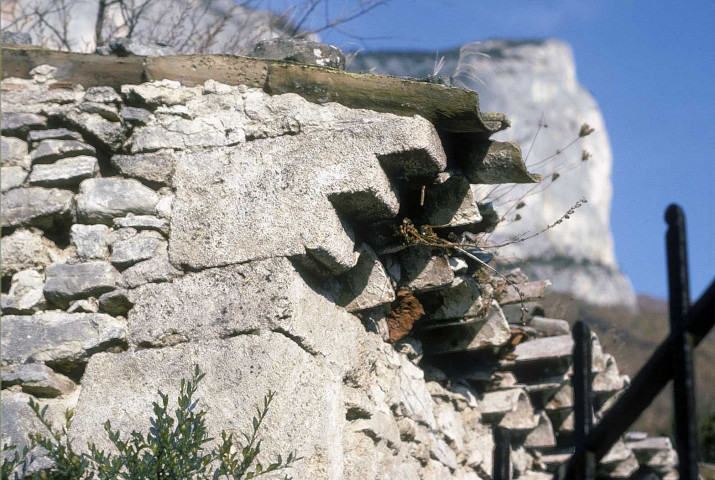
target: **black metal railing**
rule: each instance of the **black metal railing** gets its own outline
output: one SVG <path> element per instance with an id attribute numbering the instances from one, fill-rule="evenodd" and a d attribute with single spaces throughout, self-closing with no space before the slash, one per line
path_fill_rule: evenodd
<path id="1" fill-rule="evenodd" d="M 578 322 L 573 327 L 574 344 L 572 385 L 574 392 L 574 453 L 569 460 L 560 466 L 554 475 L 554 480 L 590 480 L 595 478 L 596 465 L 650 404 L 670 380 L 674 379 L 674 434 L 678 460 L 679 479 L 684 480 L 698 480 L 698 448 L 696 434 L 695 400 L 692 352 L 708 333 L 715 323 L 715 280 L 694 305 L 690 306 L 685 231 L 685 219 L 682 209 L 676 205 L 670 205 L 665 216 L 668 227 L 666 238 L 669 290 L 670 334 L 659 346 L 614 405 L 597 424 L 593 425 L 593 397 L 591 389 L 591 333 L 586 323 Z M 509 459 L 504 460 L 504 444 L 509 445 L 498 435 L 496 439 L 494 480 L 510 480 Z M 500 466 L 497 470 L 497 453 Z"/>

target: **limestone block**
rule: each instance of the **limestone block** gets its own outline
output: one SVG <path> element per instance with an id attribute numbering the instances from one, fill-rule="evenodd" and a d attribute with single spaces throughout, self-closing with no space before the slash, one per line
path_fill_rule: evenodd
<path id="1" fill-rule="evenodd" d="M 401 443 L 400 437 L 400 433 L 395 420 L 389 411 L 386 412 L 378 410 L 369 418 L 358 419 L 350 423 L 351 430 L 355 432 L 360 432 L 368 436 L 375 442 L 383 441 L 392 449 L 398 451 Z"/>
<path id="2" fill-rule="evenodd" d="M 635 456 L 622 440 L 618 440 L 605 456 L 600 461 L 597 470 L 600 475 L 607 475 L 611 478 L 630 478 L 633 473 L 639 468 L 639 464 Z"/>
<path id="3" fill-rule="evenodd" d="M 342 52 L 338 47 L 304 39 L 284 38 L 275 38 L 277 39 L 263 40 L 258 42 L 249 56 L 311 65 L 345 70 L 345 58 Z"/>
<path id="4" fill-rule="evenodd" d="M 10 365 L 2 367 L 2 386 L 5 388 L 15 385 L 20 385 L 23 392 L 29 394 L 39 397 L 56 397 L 60 395 L 66 395 L 74 391 L 77 386 L 72 380 L 65 376 L 57 373 L 42 363 L 27 363 L 21 364 Z"/>
<path id="5" fill-rule="evenodd" d="M 536 362 L 555 360 L 571 357 L 573 348 L 573 340 L 571 335 L 561 335 L 561 336 L 547 337 L 533 340 L 519 344 L 514 351 L 517 363 Z"/>
<path id="6" fill-rule="evenodd" d="M 439 403 L 433 406 L 438 431 L 443 435 L 446 441 L 456 452 L 461 452 L 464 447 L 464 438 L 465 430 L 462 421 L 461 415 L 454 408 L 450 403 Z"/>
<path id="7" fill-rule="evenodd" d="M 3 314 L 30 314 L 35 313 L 46 308 L 46 301 L 43 293 L 44 283 L 44 276 L 36 271 L 32 270 L 23 270 L 13 275 L 10 289 L 7 296 L 3 296 L 2 305 L 2 310 Z"/>
<path id="8" fill-rule="evenodd" d="M 468 181 L 463 175 L 444 172 L 438 175 L 434 183 L 426 187 L 423 211 L 426 220 L 430 225 L 455 227 L 460 226 L 474 225 L 482 220 L 478 207 Z"/>
<path id="9" fill-rule="evenodd" d="M 3 136 L 0 139 L 0 144 L 1 148 L 0 153 L 0 161 L 3 166 L 18 166 L 28 170 L 31 165 L 31 160 L 28 154 L 28 146 L 26 142 L 17 138 Z"/>
<path id="10" fill-rule="evenodd" d="M 92 225 L 74 224 L 70 229 L 70 242 L 75 248 L 77 256 L 83 261 L 92 260 L 106 260 L 109 256 L 108 244 L 107 240 L 109 232 L 109 228 L 104 225 Z"/>
<path id="11" fill-rule="evenodd" d="M 87 89 L 84 95 L 84 101 L 102 103 L 121 103 L 121 98 L 117 91 L 114 88 L 105 86 L 94 86 Z"/>
<path id="12" fill-rule="evenodd" d="M 4 193 L 12 189 L 22 186 L 28 176 L 26 170 L 19 166 L 4 166 L 0 168 L 0 192 Z"/>
<path id="13" fill-rule="evenodd" d="M 94 156 L 96 152 L 95 148 L 83 142 L 76 140 L 69 140 L 47 139 L 40 142 L 36 149 L 32 151 L 30 155 L 33 164 L 42 163 L 50 163 L 60 159 L 81 156 Z"/>
<path id="14" fill-rule="evenodd" d="M 46 267 L 61 257 L 61 252 L 52 241 L 42 236 L 42 232 L 37 229 L 17 229 L 12 234 L 2 237 L 0 248 L 2 255 L 2 277 L 8 277 L 20 271 L 28 269 L 42 271 Z"/>
<path id="15" fill-rule="evenodd" d="M 483 141 L 475 141 L 468 147 L 462 167 L 466 176 L 472 184 L 532 183 L 540 182 L 541 175 L 532 174 L 528 172 L 524 163 L 519 145 L 515 142 Z"/>
<path id="16" fill-rule="evenodd" d="M 74 106 L 70 106 L 61 109 L 56 116 L 59 121 L 72 127 L 72 129 L 81 133 L 83 137 L 99 144 L 104 151 L 111 152 L 120 150 L 128 135 L 128 131 L 126 127 L 120 123 L 108 120 L 96 113 L 81 112 Z"/>
<path id="17" fill-rule="evenodd" d="M 3 135 L 14 136 L 25 138 L 30 130 L 35 130 L 47 128 L 47 118 L 31 113 L 16 113 L 4 111 L 1 114 L 0 126 L 1 125 Z"/>
<path id="18" fill-rule="evenodd" d="M 572 409 L 574 404 L 573 401 L 573 389 L 570 382 L 564 382 L 555 394 L 549 401 L 545 407 L 546 411 L 554 411 L 566 409 Z"/>
<path id="19" fill-rule="evenodd" d="M 355 312 L 391 303 L 396 297 L 388 276 L 382 264 L 375 253 L 369 246 L 362 244 L 358 249 L 360 255 L 357 265 L 340 277 L 341 290 L 337 301 L 338 305 L 344 306 L 350 312 Z"/>
<path id="20" fill-rule="evenodd" d="M 148 215 L 132 215 L 125 217 L 115 218 L 113 222 L 115 228 L 130 228 L 141 231 L 142 230 L 147 230 L 156 231 L 166 236 L 169 232 L 169 223 L 166 219 Z"/>
<path id="21" fill-rule="evenodd" d="M 118 108 L 114 105 L 96 102 L 84 101 L 78 105 L 78 109 L 82 112 L 97 114 L 103 118 L 112 122 L 119 122 L 121 119 Z"/>
<path id="22" fill-rule="evenodd" d="M 70 190 L 48 189 L 37 187 L 30 187 L 10 190 L 2 195 L 1 205 L 2 213 L 2 227 L 37 226 L 43 228 L 50 228 L 58 221 L 66 221 L 71 217 L 73 205 L 73 194 Z"/>
<path id="23" fill-rule="evenodd" d="M 434 322 L 426 325 L 420 329 L 420 335 L 423 341 L 425 353 L 431 355 L 472 350 L 477 350 L 489 347 L 501 346 L 507 342 L 511 336 L 509 326 L 504 315 L 493 300 L 491 312 L 485 317 L 474 318 L 470 317 L 460 321 Z"/>
<path id="24" fill-rule="evenodd" d="M 139 262 L 153 258 L 157 252 L 161 244 L 165 243 L 162 236 L 158 232 L 144 231 L 128 239 L 114 243 L 112 247 L 111 263 L 118 268 L 123 269 Z"/>
<path id="25" fill-rule="evenodd" d="M 115 155 L 111 157 L 111 162 L 118 172 L 124 176 L 135 178 L 154 184 L 163 185 L 171 185 L 171 181 L 174 171 L 174 150 L 161 150 L 157 152 L 133 155 Z"/>
<path id="26" fill-rule="evenodd" d="M 134 125 L 146 125 L 149 121 L 152 116 L 151 111 L 141 108 L 133 107 L 124 105 L 126 106 L 122 106 L 121 116 L 124 122 Z"/>
<path id="27" fill-rule="evenodd" d="M 39 164 L 34 166 L 29 177 L 29 182 L 31 185 L 48 187 L 75 187 L 83 180 L 98 176 L 99 172 L 99 165 L 96 158 L 88 156 L 78 156 L 78 157 L 63 159 L 48 165 Z"/>
<path id="28" fill-rule="evenodd" d="M 467 318 L 477 316 L 483 309 L 486 303 L 482 298 L 479 288 L 476 282 L 473 278 L 466 276 L 456 277 L 462 280 L 454 286 L 440 291 L 437 295 L 437 308 L 429 308 L 430 320 L 443 320 Z"/>
<path id="29" fill-rule="evenodd" d="M 568 322 L 564 320 L 548 318 L 538 316 L 534 316 L 529 322 L 529 326 L 535 329 L 540 335 L 547 336 L 553 336 L 566 335 L 570 334 L 570 328 Z"/>
<path id="30" fill-rule="evenodd" d="M 548 448 L 556 446 L 556 441 L 552 425 L 550 419 L 543 411 L 538 414 L 539 421 L 538 422 L 538 426 L 527 435 L 522 446 L 533 448 Z"/>
<path id="31" fill-rule="evenodd" d="M 538 427 L 539 423 L 539 416 L 534 414 L 533 408 L 529 399 L 526 393 L 523 389 L 513 389 L 485 393 L 482 402 L 482 414 L 485 421 L 491 423 L 496 423 L 500 426 L 510 430 L 526 433 Z"/>
<path id="32" fill-rule="evenodd" d="M 126 85 L 122 86 L 121 91 L 122 96 L 128 104 L 134 104 L 145 105 L 151 108 L 155 108 L 161 105 L 175 105 L 184 104 L 190 100 L 200 95 L 201 91 L 200 87 L 194 88 L 183 88 L 179 81 L 168 80 L 164 80 L 138 85 Z"/>
<path id="33" fill-rule="evenodd" d="M 3 317 L 2 360 L 4 364 L 24 363 L 34 361 L 38 361 L 65 366 L 85 362 L 93 353 L 121 343 L 126 336 L 126 326 L 125 322 L 105 314 L 73 314 L 49 312 L 26 316 L 7 315 Z"/>
<path id="34" fill-rule="evenodd" d="M 120 274 L 110 263 L 103 261 L 91 261 L 72 265 L 66 264 L 53 264 L 46 269 L 46 281 L 44 289 L 44 293 L 47 300 L 63 308 L 67 308 L 72 300 L 86 298 L 92 296 L 97 297 L 103 293 L 115 289 L 120 278 Z"/>
<path id="35" fill-rule="evenodd" d="M 644 465 L 653 468 L 661 469 L 677 466 L 677 454 L 674 449 L 669 437 L 649 437 L 636 441 L 630 441 L 626 443 L 626 447 L 632 451 L 636 457 L 640 465 Z"/>
<path id="36" fill-rule="evenodd" d="M 33 149 L 37 147 L 43 140 L 53 139 L 54 140 L 71 140 L 82 141 L 83 139 L 79 133 L 63 128 L 58 128 L 56 129 L 38 130 L 32 131 L 28 134 L 27 139 Z"/>
<path id="37" fill-rule="evenodd" d="M 546 288 L 551 285 L 551 282 L 547 280 L 542 280 L 540 281 L 536 281 L 517 284 L 516 287 L 513 285 L 506 285 L 499 297 L 499 301 L 500 305 L 505 305 L 530 301 L 542 298 L 544 295 Z M 517 287 L 521 293 L 520 296 L 516 289 Z"/>
<path id="38" fill-rule="evenodd" d="M 127 312 L 133 307 L 133 303 L 128 299 L 129 295 L 128 291 L 122 289 L 118 289 L 101 295 L 98 299 L 100 311 L 111 315 L 120 316 L 126 316 Z"/>
<path id="39" fill-rule="evenodd" d="M 493 452 L 495 444 L 492 430 L 489 426 L 479 423 L 470 428 L 466 429 L 465 436 L 465 446 L 463 451 L 465 455 L 465 465 L 477 471 L 488 472 L 492 473 L 493 461 Z"/>
<path id="40" fill-rule="evenodd" d="M 413 246 L 402 251 L 398 254 L 402 268 L 401 276 L 399 280 L 401 285 L 414 292 L 426 292 L 441 289 L 451 285 L 454 279 L 454 273 L 450 267 L 448 257 L 444 255 L 433 256 L 430 248 L 419 246 Z"/>
<path id="41" fill-rule="evenodd" d="M 627 383 L 624 376 L 620 375 L 616 361 L 612 355 L 606 354 L 605 359 L 606 368 L 597 374 L 596 375 L 593 381 L 593 390 L 595 394 L 602 397 L 621 390 L 627 386 Z"/>
<path id="42" fill-rule="evenodd" d="M 453 470 L 457 468 L 457 460 L 455 452 L 448 446 L 446 442 L 435 434 L 431 434 L 432 438 L 430 453 L 430 457 Z M 443 476 L 434 478 L 444 478 Z"/>
<path id="43" fill-rule="evenodd" d="M 342 477 L 342 451 L 341 444 L 344 413 L 340 396 L 340 379 L 320 359 L 307 353 L 294 341 L 278 333 L 266 333 L 258 335 L 240 335 L 236 337 L 167 348 L 141 350 L 116 354 L 100 354 L 93 356 L 88 365 L 82 383 L 82 389 L 70 435 L 81 449 L 90 441 L 105 449 L 112 447 L 101 425 L 110 418 L 114 427 L 125 433 L 135 429 L 148 432 L 151 403 L 158 400 L 157 389 L 168 394 L 172 405 L 178 393 L 180 379 L 189 377 L 196 362 L 206 376 L 200 384 L 196 397 L 199 401 L 196 408 L 205 410 L 209 437 L 219 438 L 222 430 L 240 437 L 241 432 L 250 433 L 250 422 L 257 405 L 262 405 L 264 396 L 270 390 L 277 392 L 261 432 L 261 453 L 267 459 L 294 451 L 304 459 L 288 472 L 296 478 L 323 478 L 337 480 Z"/>
<path id="44" fill-rule="evenodd" d="M 182 275 L 182 271 L 178 269 L 170 262 L 165 242 L 159 242 L 153 257 L 148 260 L 142 261 L 131 266 L 122 272 L 120 285 L 125 288 L 134 288 L 147 283 L 154 283 L 167 282 Z"/>
<path id="45" fill-rule="evenodd" d="M 130 179 L 126 180 L 120 179 L 99 178 L 84 180 L 80 185 L 79 195 L 77 201 L 77 208 L 79 220 L 88 223 L 102 223 L 110 225 L 115 217 L 123 217 L 128 214 L 149 215 L 154 214 L 159 198 L 158 194 L 136 180 Z"/>
<path id="46" fill-rule="evenodd" d="M 404 357 L 400 359 L 400 367 L 398 371 L 399 379 L 399 392 L 397 404 L 398 412 L 402 415 L 408 417 L 433 429 L 435 428 L 436 424 L 431 396 L 425 385 L 423 371 Z"/>

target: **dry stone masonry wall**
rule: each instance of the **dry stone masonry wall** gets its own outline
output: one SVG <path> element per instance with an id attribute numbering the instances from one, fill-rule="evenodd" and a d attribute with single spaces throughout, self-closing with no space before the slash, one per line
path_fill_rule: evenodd
<path id="1" fill-rule="evenodd" d="M 55 80 L 56 68 L 45 64 L 34 69 L 30 78 L 2 80 L 2 440 L 24 445 L 27 432 L 42 429 L 26 403 L 32 398 L 47 406 L 50 418 L 59 419 L 67 408 L 77 409 L 70 435 L 79 446 L 89 441 L 110 448 L 101 424 L 108 418 L 119 430 L 145 429 L 157 389 L 171 393 L 196 363 L 207 375 L 199 390 L 210 433 L 247 431 L 253 408 L 270 388 L 278 392 L 265 426 L 263 447 L 267 456 L 295 449 L 304 458 L 291 473 L 299 479 L 491 479 L 495 426 L 511 431 L 514 478 L 542 479 L 568 456 L 573 428 L 572 394 L 569 380 L 572 343 L 567 322 L 534 315 L 521 316 L 520 304 L 541 298 L 549 282 L 530 282 L 518 269 L 508 273 L 508 281 L 481 267 L 492 260 L 490 253 L 473 248 L 462 251 L 407 244 L 397 233 L 415 225 L 432 224 L 442 238 L 473 243 L 476 234 L 494 228 L 494 215 L 475 198 L 470 183 L 483 176 L 503 182 L 535 182 L 524 170 L 518 146 L 471 135 L 459 144 L 469 153 L 457 158 L 448 135 L 423 118 L 312 103 L 295 94 L 269 95 L 260 89 L 209 81 L 191 88 L 169 80 L 111 88 L 74 85 Z M 675 459 L 669 440 L 630 436 L 616 446 L 599 468 L 602 478 L 626 478 L 638 470 L 642 478 L 671 478 Z M 600 416 L 629 383 L 594 336 L 594 384 Z M 498 169 L 483 160 L 489 153 L 502 152 Z"/>

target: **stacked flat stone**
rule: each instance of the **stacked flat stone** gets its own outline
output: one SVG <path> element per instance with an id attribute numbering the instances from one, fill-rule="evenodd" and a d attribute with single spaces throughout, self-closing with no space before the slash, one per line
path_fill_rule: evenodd
<path id="1" fill-rule="evenodd" d="M 427 119 L 311 103 L 294 94 L 270 95 L 258 89 L 210 82 L 188 88 L 170 79 L 120 88 L 67 86 L 53 79 L 54 67 L 39 66 L 29 79 L 6 78 L 2 81 L 3 269 L 2 388 L 3 436 L 22 448 L 29 432 L 41 429 L 26 403 L 32 398 L 47 406 L 49 418 L 59 424 L 66 408 L 76 408 L 71 435 L 79 449 L 91 440 L 101 449 L 111 447 L 101 425 L 109 418 L 120 431 L 145 430 L 157 389 L 172 395 L 197 362 L 206 375 L 200 393 L 210 435 L 240 432 L 269 388 L 278 392 L 262 444 L 266 456 L 296 450 L 303 458 L 290 474 L 297 478 L 490 479 L 495 425 L 511 430 L 514 440 L 512 458 L 516 477 L 539 479 L 566 454 L 573 429 L 568 378 L 571 347 L 567 324 L 555 319 L 528 317 L 524 326 L 517 306 L 542 296 L 547 283 L 531 282 L 515 270 L 504 278 L 488 275 L 492 255 L 470 247 L 463 251 L 408 244 L 397 234 L 404 215 L 468 242 L 496 225 L 493 211 L 473 196 L 472 182 L 532 182 L 515 145 L 490 141 L 482 135 L 460 134 L 455 139 L 469 155 L 448 159 L 439 134 Z M 664 473 L 667 454 L 627 441 L 605 466 L 604 474 L 616 479 L 632 460 Z M 595 388 L 600 413 L 627 383 L 594 339 Z M 517 333 L 535 338 L 512 348 Z"/>

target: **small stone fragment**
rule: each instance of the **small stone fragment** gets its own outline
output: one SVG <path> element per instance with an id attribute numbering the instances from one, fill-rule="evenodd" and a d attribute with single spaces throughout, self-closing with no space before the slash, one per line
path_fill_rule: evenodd
<path id="1" fill-rule="evenodd" d="M 70 306 L 67 310 L 68 313 L 97 313 L 99 310 L 99 306 L 98 301 L 95 297 L 91 297 L 87 299 L 77 300 L 72 302 Z"/>
<path id="2" fill-rule="evenodd" d="M 0 168 L 0 192 L 4 193 L 12 189 L 22 186 L 28 175 L 26 170 L 19 166 L 4 166 Z"/>
<path id="3" fill-rule="evenodd" d="M 2 219 L 2 227 L 37 226 L 41 228 L 51 228 L 56 221 L 67 221 L 71 217 L 72 211 L 74 194 L 70 190 L 48 189 L 37 187 L 13 189 L 3 194 L 1 199 Z"/>
<path id="4" fill-rule="evenodd" d="M 12 137 L 6 137 L 2 136 L 0 140 L 1 151 L 0 156 L 0 161 L 3 166 L 19 166 L 28 171 L 31 165 L 31 160 L 28 154 L 28 146 L 26 142 L 20 139 Z"/>
<path id="5" fill-rule="evenodd" d="M 2 257 L 2 277 L 9 277 L 16 273 L 26 269 L 41 271 L 48 265 L 58 260 L 61 255 L 60 251 L 52 241 L 42 236 L 42 232 L 37 229 L 18 229 L 10 235 L 2 236 L 0 250 Z"/>
<path id="6" fill-rule="evenodd" d="M 276 38 L 278 39 L 265 40 L 258 42 L 250 56 L 254 57 L 285 61 L 331 68 L 345 70 L 345 58 L 341 50 L 337 47 L 307 40 L 291 38 Z"/>
<path id="7" fill-rule="evenodd" d="M 47 312 L 28 316 L 5 315 L 3 319 L 2 352 L 2 361 L 9 364 L 35 362 L 46 362 L 69 368 L 86 361 L 91 354 L 122 342 L 126 336 L 126 323 L 109 315 L 78 313 L 74 314 L 51 312 Z"/>
<path id="8" fill-rule="evenodd" d="M 106 86 L 96 86 L 92 87 L 89 87 L 85 93 L 84 98 L 84 102 L 106 103 L 108 104 L 121 102 L 121 98 L 118 92 L 114 88 Z"/>
<path id="9" fill-rule="evenodd" d="M 534 430 L 529 433 L 524 441 L 523 446 L 531 448 L 548 448 L 556 446 L 556 441 L 551 422 L 548 416 L 542 411 L 539 415 L 539 420 L 538 425 Z"/>
<path id="10" fill-rule="evenodd" d="M 123 106 L 121 113 L 122 119 L 126 122 L 133 125 L 146 125 L 153 114 L 148 110 L 136 107 L 127 106 Z"/>
<path id="11" fill-rule="evenodd" d="M 99 173 L 99 165 L 96 158 L 88 156 L 79 156 L 75 157 L 59 160 L 51 164 L 38 164 L 34 166 L 29 178 L 29 183 L 36 186 L 55 187 L 73 187 L 79 184 L 83 180 L 97 176 Z"/>
<path id="12" fill-rule="evenodd" d="M 118 289 L 101 295 L 98 300 L 100 310 L 105 313 L 116 316 L 125 316 L 133 306 L 133 304 L 129 298 L 127 290 Z"/>
<path id="13" fill-rule="evenodd" d="M 46 308 L 46 303 L 43 292 L 44 284 L 44 276 L 38 272 L 33 270 L 23 270 L 13 275 L 10 289 L 7 295 L 3 297 L 2 304 L 2 310 L 3 314 L 31 314 L 37 312 Z"/>
<path id="14" fill-rule="evenodd" d="M 64 140 L 48 139 L 40 142 L 38 146 L 31 154 L 32 163 L 50 163 L 56 160 L 64 158 L 89 155 L 93 157 L 96 153 L 95 148 L 83 142 L 76 140 Z"/>
<path id="15" fill-rule="evenodd" d="M 395 300 L 395 295 L 388 276 L 374 251 L 368 246 L 363 244 L 357 249 L 361 252 L 358 264 L 339 278 L 341 289 L 337 303 L 351 312 L 359 311 L 390 303 Z"/>
<path id="16" fill-rule="evenodd" d="M 62 375 L 57 373 L 42 363 L 28 363 L 3 366 L 1 375 L 3 388 L 19 384 L 23 392 L 29 394 L 39 397 L 55 397 L 68 394 L 75 390 L 77 386 L 72 380 Z"/>
<path id="17" fill-rule="evenodd" d="M 93 225 L 73 224 L 70 230 L 70 241 L 75 247 L 77 255 L 82 261 L 93 260 L 106 260 L 109 256 L 108 244 L 107 239 L 109 232 L 109 228 L 104 225 Z"/>
<path id="18" fill-rule="evenodd" d="M 448 226 L 452 227 L 472 225 L 479 223 L 482 218 L 469 183 L 463 175 L 441 172 L 434 183 L 425 187 L 424 212 L 425 218 L 428 224 L 436 226 Z"/>
<path id="19" fill-rule="evenodd" d="M 44 140 L 54 139 L 55 140 L 70 140 L 83 141 L 82 137 L 79 133 L 63 128 L 56 129 L 52 129 L 31 131 L 28 135 L 27 139 L 32 148 L 36 148 L 38 144 Z"/>
<path id="20" fill-rule="evenodd" d="M 115 288 L 120 278 L 120 274 L 110 263 L 101 261 L 93 261 L 74 265 L 60 264 L 54 264 L 46 269 L 46 281 L 44 291 L 45 296 L 48 300 L 64 309 L 68 307 L 71 301 L 92 296 L 96 297 Z"/>
<path id="21" fill-rule="evenodd" d="M 22 113 L 2 112 L 0 115 L 0 123 L 3 135 L 16 136 L 25 139 L 29 131 L 34 130 L 45 129 L 47 126 L 47 119 L 39 115 L 28 113 Z"/>
<path id="22" fill-rule="evenodd" d="M 128 214 L 151 215 L 155 213 L 155 208 L 159 200 L 157 193 L 136 180 L 130 179 L 126 180 L 122 179 L 99 178 L 85 180 L 81 183 L 77 203 L 78 216 L 79 220 L 88 223 L 102 223 L 111 225 L 115 217 L 123 217 Z"/>
<path id="23" fill-rule="evenodd" d="M 121 93 L 127 104 L 134 106 L 147 106 L 154 109 L 162 105 L 174 105 L 185 104 L 190 100 L 201 94 L 200 89 L 193 89 L 182 87 L 179 81 L 169 80 L 162 80 L 149 83 L 145 83 L 140 85 L 123 85 L 121 88 Z"/>
<path id="24" fill-rule="evenodd" d="M 472 184 L 530 183 L 538 183 L 542 176 L 528 172 L 522 158 L 520 147 L 515 142 L 479 141 L 473 143 L 468 149 L 465 164 L 463 168 L 465 175 Z"/>
<path id="25" fill-rule="evenodd" d="M 133 155 L 114 155 L 111 159 L 112 164 L 122 175 L 147 181 L 151 183 L 167 186 L 171 185 L 171 181 L 174 171 L 175 154 L 173 150 L 160 150 L 162 151 L 152 153 Z"/>
<path id="26" fill-rule="evenodd" d="M 161 235 L 156 232 L 149 231 L 145 231 L 131 238 L 113 244 L 111 260 L 112 264 L 121 269 L 126 268 L 136 263 L 153 258 L 156 253 L 159 246 L 163 241 Z"/>
<path id="27" fill-rule="evenodd" d="M 417 246 L 413 246 L 399 253 L 400 262 L 402 265 L 402 274 L 400 280 L 401 285 L 414 292 L 427 292 L 433 290 L 437 290 L 451 285 L 454 279 L 454 275 L 450 267 L 448 259 L 445 255 L 433 256 L 430 249 L 426 247 Z"/>
<path id="28" fill-rule="evenodd" d="M 115 218 L 113 222 L 115 228 L 131 228 L 137 230 L 151 230 L 159 232 L 165 236 L 167 236 L 169 232 L 169 223 L 166 219 L 148 215 L 130 215 L 130 216 L 119 218 Z"/>
<path id="29" fill-rule="evenodd" d="M 158 247 L 158 250 L 153 258 L 138 263 L 130 267 L 122 272 L 121 285 L 126 288 L 135 288 L 146 283 L 156 283 L 167 282 L 184 274 L 170 263 L 165 243 Z"/>
<path id="30" fill-rule="evenodd" d="M 100 115 L 103 118 L 112 122 L 120 122 L 121 118 L 118 110 L 116 106 L 109 104 L 84 101 L 78 107 L 81 112 L 92 113 Z"/>
<path id="31" fill-rule="evenodd" d="M 64 123 L 81 133 L 85 139 L 86 138 L 94 143 L 98 143 L 103 150 L 108 151 L 119 151 L 128 136 L 129 131 L 122 123 L 109 121 L 97 113 L 91 113 L 80 111 L 74 106 L 69 106 L 59 111 L 56 115 L 57 121 Z"/>

